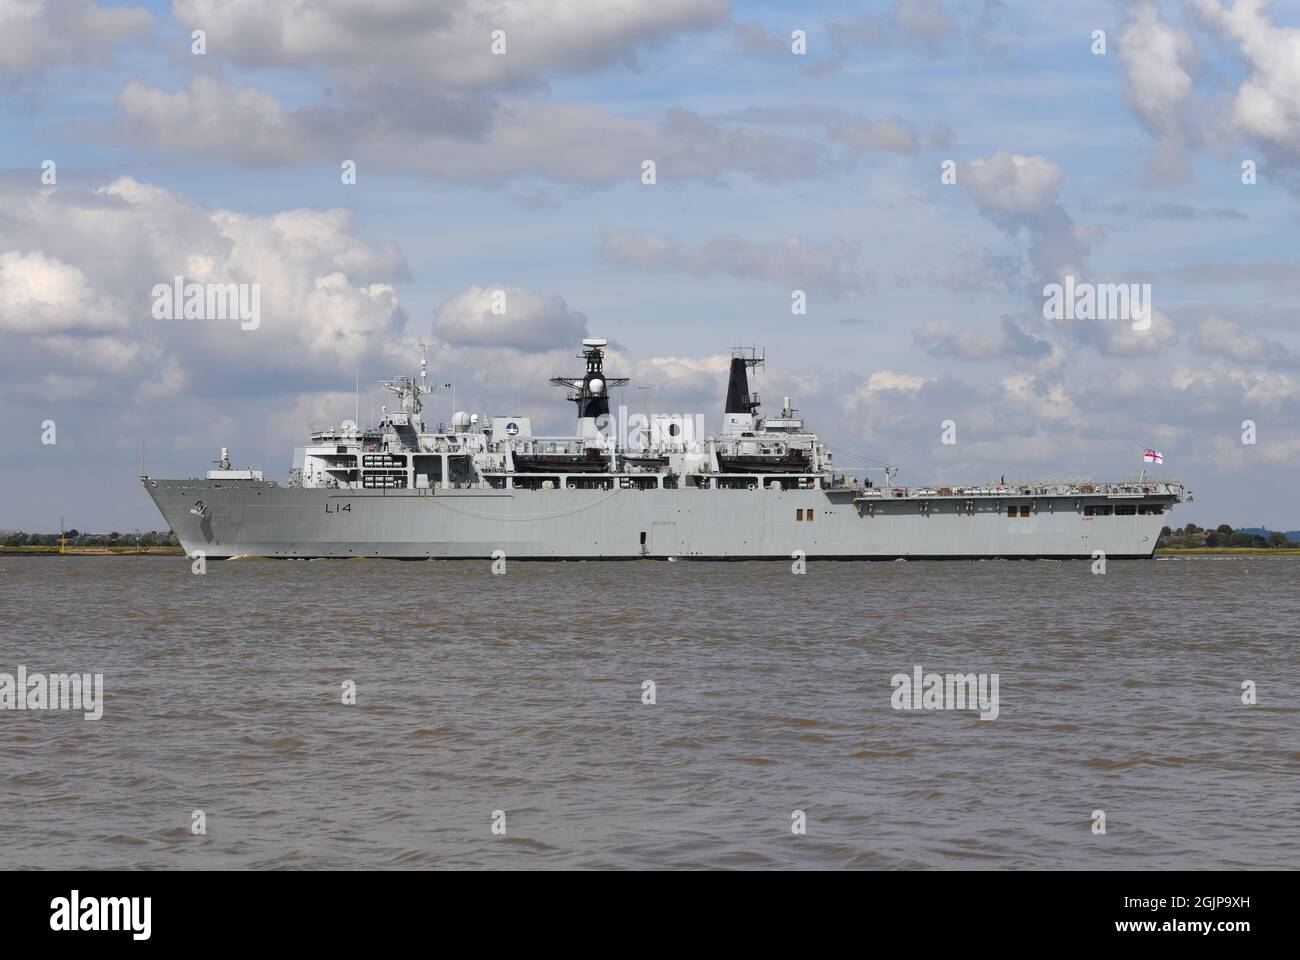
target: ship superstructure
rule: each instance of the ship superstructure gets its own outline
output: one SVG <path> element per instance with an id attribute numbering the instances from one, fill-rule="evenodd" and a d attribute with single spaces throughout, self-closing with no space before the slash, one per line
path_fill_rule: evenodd
<path id="1" fill-rule="evenodd" d="M 610 390 L 629 381 L 605 374 L 606 340 L 588 337 L 582 345 L 583 374 L 552 379 L 578 407 L 575 434 L 534 435 L 529 417 L 454 413 L 449 423 L 427 423 L 423 399 L 435 391 L 422 361 L 420 374 L 381 382 L 398 400 L 371 429 L 352 424 L 312 429 L 308 444 L 297 449 L 287 485 L 264 479 L 260 470 L 232 470 L 225 449 L 220 467 L 201 480 L 143 478 L 146 488 L 188 552 L 201 551 L 205 556 L 457 558 L 505 556 L 518 559 L 759 558 L 912 559 L 1003 558 L 1150 557 L 1168 509 L 1191 496 L 1176 479 L 1140 477 L 1109 483 L 1069 480 L 912 487 L 896 485 L 893 467 L 876 484 L 834 464 L 832 452 L 785 397 L 779 416 L 765 418 L 748 377 L 764 363 L 756 351 L 733 351 L 721 430 L 708 435 L 700 415 L 610 413 Z"/>

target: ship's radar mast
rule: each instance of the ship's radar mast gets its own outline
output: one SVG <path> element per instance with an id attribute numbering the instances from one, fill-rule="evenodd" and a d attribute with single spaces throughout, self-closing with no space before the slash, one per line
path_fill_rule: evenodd
<path id="1" fill-rule="evenodd" d="M 400 412 L 412 416 L 417 416 L 423 408 L 422 397 L 443 389 L 449 389 L 452 384 L 440 384 L 432 385 L 428 383 L 427 360 L 425 344 L 421 343 L 421 363 L 419 377 L 398 377 L 377 382 L 385 389 L 397 395 L 400 400 Z"/>
<path id="2" fill-rule="evenodd" d="M 603 369 L 604 350 L 608 342 L 605 338 L 589 337 L 583 340 L 583 352 L 578 356 L 586 361 L 586 373 L 580 377 L 554 377 L 550 383 L 570 389 L 568 399 L 578 405 L 579 435 L 592 437 L 596 432 L 596 420 L 609 415 L 609 395 L 611 388 L 627 384 L 630 378 L 612 378 L 605 376 Z"/>

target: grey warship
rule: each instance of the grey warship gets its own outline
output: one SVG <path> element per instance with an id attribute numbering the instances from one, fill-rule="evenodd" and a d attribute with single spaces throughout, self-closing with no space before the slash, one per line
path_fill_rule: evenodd
<path id="1" fill-rule="evenodd" d="M 424 361 L 418 374 L 381 382 L 398 400 L 373 428 L 353 424 L 312 429 L 307 445 L 297 448 L 287 484 L 267 479 L 259 469 L 233 469 L 227 450 L 205 479 L 140 479 L 188 554 L 207 557 L 600 560 L 631 559 L 815 559 L 868 560 L 1150 558 L 1169 509 L 1192 496 L 1177 479 L 1141 476 L 1109 483 L 1081 479 L 924 486 L 898 486 L 894 467 L 875 482 L 834 464 L 832 450 L 804 422 L 787 397 L 778 416 L 764 417 L 758 396 L 749 391 L 749 373 L 764 362 L 754 350 L 733 352 L 721 432 L 706 435 L 701 415 L 610 413 L 610 389 L 628 381 L 604 374 L 606 339 L 584 339 L 582 375 L 552 379 L 577 406 L 577 430 L 570 436 L 533 435 L 529 417 L 453 414 L 450 423 L 426 424 L 423 399 L 433 392 Z"/>

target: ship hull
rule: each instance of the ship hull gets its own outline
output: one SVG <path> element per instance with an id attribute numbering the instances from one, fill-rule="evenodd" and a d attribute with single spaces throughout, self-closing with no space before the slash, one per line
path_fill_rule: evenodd
<path id="1" fill-rule="evenodd" d="M 490 558 L 499 550 L 509 559 L 553 560 L 694 559 L 704 560 L 790 559 L 799 551 L 809 560 L 1069 559 L 1094 557 L 1099 550 L 1109 559 L 1150 558 L 1174 496 L 1143 497 L 1136 515 L 1085 516 L 1085 505 L 1117 502 L 1103 497 L 1007 497 L 1005 501 L 1029 507 L 1029 516 L 1008 517 L 1002 500 L 963 507 L 969 501 L 907 498 L 866 504 L 845 490 L 612 489 L 497 490 L 484 488 L 413 490 L 350 490 L 290 487 L 262 481 L 165 480 L 145 478 L 144 486 L 188 553 L 201 552 L 207 559 L 240 556 L 293 558 L 354 557 L 421 559 Z"/>

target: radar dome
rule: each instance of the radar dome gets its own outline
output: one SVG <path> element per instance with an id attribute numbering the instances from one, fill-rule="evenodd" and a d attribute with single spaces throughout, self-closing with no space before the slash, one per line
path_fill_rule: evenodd
<path id="1" fill-rule="evenodd" d="M 605 384 L 603 380 L 599 378 L 592 378 L 589 383 L 589 390 L 594 395 L 599 395 L 604 392 Z"/>

